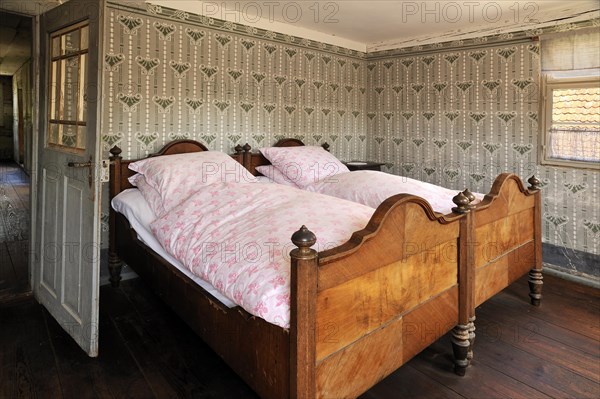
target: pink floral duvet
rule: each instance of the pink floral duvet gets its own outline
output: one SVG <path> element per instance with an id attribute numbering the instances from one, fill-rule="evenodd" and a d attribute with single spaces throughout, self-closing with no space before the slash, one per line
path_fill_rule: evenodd
<path id="1" fill-rule="evenodd" d="M 276 184 L 256 184 L 216 183 L 205 187 L 152 223 L 151 230 L 165 249 L 196 275 L 209 282 L 223 294 L 252 314 L 284 328 L 289 328 L 290 264 L 289 253 L 294 247 L 290 239 L 292 234 L 304 224 L 316 234 L 318 241 L 314 248 L 320 251 L 345 243 L 355 231 L 363 229 L 374 212 L 373 208 L 325 195 L 321 195 Z"/>
<path id="2" fill-rule="evenodd" d="M 309 191 L 321 193 L 355 202 L 376 208 L 384 201 L 391 196 L 402 193 L 412 194 L 426 199 L 431 205 L 434 211 L 444 214 L 452 213 L 451 208 L 455 206 L 451 200 L 459 191 L 453 190 L 406 177 L 374 171 L 356 171 L 352 172 L 341 173 L 309 185 L 305 189 Z M 475 194 L 478 202 L 483 198 L 483 194 Z"/>

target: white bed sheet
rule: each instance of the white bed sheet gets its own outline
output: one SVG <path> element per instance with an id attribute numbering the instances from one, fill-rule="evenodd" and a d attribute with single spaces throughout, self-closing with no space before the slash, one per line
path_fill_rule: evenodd
<path id="1" fill-rule="evenodd" d="M 188 269 L 168 253 L 165 250 L 151 232 L 149 225 L 157 218 L 139 190 L 135 188 L 131 188 L 123 191 L 113 198 L 111 202 L 113 209 L 122 214 L 127 218 L 131 226 L 136 232 L 139 239 L 172 265 L 182 272 L 197 284 L 230 309 L 238 305 L 220 293 L 213 285 L 206 281 L 195 275 Z"/>

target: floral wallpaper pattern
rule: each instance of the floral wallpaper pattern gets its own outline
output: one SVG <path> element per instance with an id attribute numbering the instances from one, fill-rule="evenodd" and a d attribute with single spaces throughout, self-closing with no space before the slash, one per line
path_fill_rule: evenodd
<path id="1" fill-rule="evenodd" d="M 123 148 L 125 157 L 140 157 L 157 150 L 166 143 L 175 139 L 190 138 L 201 141 L 213 149 L 229 152 L 238 144 L 248 142 L 254 147 L 267 146 L 284 137 L 297 137 L 310 144 L 326 142 L 331 143 L 333 153 L 342 158 L 365 158 L 365 131 L 366 89 L 364 63 L 361 57 L 348 55 L 339 49 L 317 50 L 315 43 L 298 43 L 293 37 L 284 43 L 271 40 L 274 34 L 247 36 L 234 33 L 238 26 L 229 26 L 229 31 L 212 29 L 210 21 L 191 23 L 183 13 L 180 20 L 166 20 L 152 15 L 119 8 L 109 8 L 104 63 L 104 133 L 102 139 L 106 150 L 116 144 Z"/>

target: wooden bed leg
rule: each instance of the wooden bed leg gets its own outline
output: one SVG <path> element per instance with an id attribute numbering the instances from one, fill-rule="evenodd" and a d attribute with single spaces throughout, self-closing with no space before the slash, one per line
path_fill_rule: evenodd
<path id="1" fill-rule="evenodd" d="M 529 295 L 531 299 L 531 304 L 535 306 L 539 306 L 541 301 L 542 295 L 543 280 L 542 271 L 534 268 L 529 273 L 529 277 L 528 282 L 530 290 Z"/>
<path id="2" fill-rule="evenodd" d="M 460 221 L 459 242 L 459 255 L 458 284 L 459 288 L 458 309 L 458 323 L 452 331 L 451 338 L 454 356 L 455 368 L 455 373 L 460 376 L 464 376 L 469 365 L 472 354 L 472 342 L 470 338 L 474 339 L 474 306 L 473 302 L 474 280 L 474 248 L 471 237 L 474 230 L 474 219 L 471 211 L 473 208 L 470 204 L 472 195 L 468 189 L 463 192 L 459 192 L 452 200 L 456 207 L 451 208 L 453 212 L 466 216 Z"/>
<path id="3" fill-rule="evenodd" d="M 109 280 L 113 288 L 118 288 L 121 279 L 122 262 L 117 253 L 116 220 L 116 213 L 113 208 L 109 204 L 109 254 L 108 265 L 110 276 Z M 109 187 L 111 200 L 121 191 L 120 187 L 121 181 L 121 161 L 122 159 L 120 155 L 122 151 L 118 146 L 115 146 L 108 151 L 111 153 L 110 160 L 110 178 Z"/>
<path id="4" fill-rule="evenodd" d="M 528 180 L 529 185 L 528 190 L 535 193 L 534 227 L 534 239 L 535 245 L 534 256 L 535 258 L 533 267 L 529 273 L 529 277 L 528 282 L 530 290 L 529 295 L 531 299 L 531 304 L 535 306 L 539 306 L 541 301 L 542 295 L 543 280 L 542 271 L 542 250 L 541 203 L 540 181 L 533 175 Z"/>
<path id="5" fill-rule="evenodd" d="M 113 288 L 118 288 L 121 280 L 122 262 L 116 253 L 110 251 L 109 256 L 108 265 L 110 276 L 109 280 Z"/>
<path id="6" fill-rule="evenodd" d="M 470 363 L 473 357 L 473 349 L 475 341 L 476 336 L 475 332 L 476 328 L 475 327 L 475 322 L 476 318 L 477 317 L 473 316 L 469 318 L 469 324 L 468 322 L 469 330 L 469 346 L 467 354 L 467 359 L 470 365 Z"/>
<path id="7" fill-rule="evenodd" d="M 458 324 L 452 331 L 452 335 L 451 339 L 452 343 L 455 362 L 455 373 L 460 376 L 464 376 L 467 368 L 469 364 L 468 353 L 470 347 L 469 334 L 469 324 Z"/>
<path id="8" fill-rule="evenodd" d="M 310 247 L 316 243 L 316 235 L 303 226 L 291 236 L 292 241 L 298 248 L 292 250 L 290 254 L 291 260 L 290 305 L 290 399 L 311 399 L 317 397 L 316 388 L 316 308 L 318 263 L 318 253 Z"/>

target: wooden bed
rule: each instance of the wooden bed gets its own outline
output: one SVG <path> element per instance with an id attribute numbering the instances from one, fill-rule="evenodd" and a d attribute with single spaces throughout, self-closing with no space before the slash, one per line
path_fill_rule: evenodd
<path id="1" fill-rule="evenodd" d="M 112 285 L 119 286 L 122 260 L 132 267 L 161 298 L 173 308 L 262 398 L 331 398 L 356 397 L 377 383 L 447 332 L 452 330 L 457 372 L 462 375 L 468 363 L 468 319 L 471 314 L 469 299 L 474 253 L 467 244 L 473 221 L 466 197 L 460 195 L 455 200 L 457 213 L 441 217 L 433 212 L 428 203 L 419 197 L 403 194 L 389 198 L 376 211 L 365 229 L 355 232 L 346 244 L 320 253 L 310 248 L 317 238 L 304 226 L 290 238 L 297 248 L 291 252 L 291 272 L 290 329 L 286 330 L 251 315 L 239 307 L 227 308 L 141 242 L 123 215 L 110 209 L 110 253 L 109 264 Z M 131 186 L 127 178 L 133 174 L 127 167 L 133 160 L 121 160 L 119 147 L 111 148 L 110 199 Z M 201 143 L 186 140 L 170 143 L 154 156 L 207 150 Z M 249 152 L 242 149 L 233 157 L 250 159 Z"/>
<path id="2" fill-rule="evenodd" d="M 540 304 L 543 281 L 542 268 L 541 193 L 539 187 L 539 180 L 533 176 L 527 181 L 530 185 L 527 189 L 516 174 L 503 173 L 496 178 L 489 193 L 482 202 L 469 208 L 474 209 L 467 236 L 470 242 L 468 252 L 474 262 L 465 269 L 473 272 L 464 278 L 474 288 L 466 290 L 468 294 L 464 299 L 469 307 L 469 319 L 467 327 L 458 325 L 456 331 L 467 328 L 470 338 L 469 359 L 472 358 L 472 347 L 475 336 L 474 332 L 475 308 L 491 297 L 499 292 L 524 275 L 529 273 L 529 282 L 531 303 L 536 306 Z M 259 152 L 253 153 L 251 147 L 247 144 L 236 148 L 238 160 L 254 175 L 259 175 L 255 167 L 271 163 Z M 293 138 L 284 138 L 275 143 L 274 147 L 285 147 L 304 146 L 303 141 Z M 322 146 L 327 152 L 330 146 L 325 142 Z M 472 195 L 467 189 L 464 193 L 468 196 Z M 458 367 L 457 372 L 463 372 L 462 368 Z M 475 197 L 468 198 L 472 201 Z"/>

